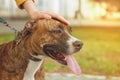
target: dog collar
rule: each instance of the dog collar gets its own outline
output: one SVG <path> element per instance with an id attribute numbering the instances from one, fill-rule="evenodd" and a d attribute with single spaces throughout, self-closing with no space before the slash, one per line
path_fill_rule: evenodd
<path id="1" fill-rule="evenodd" d="M 19 48 L 28 58 L 29 56 L 29 60 L 30 59 L 33 61 L 37 62 L 43 60 L 41 59 L 36 57 L 30 54 L 24 47 L 21 43 L 21 33 L 19 31 L 16 36 L 16 46 L 17 44 Z"/>
<path id="2" fill-rule="evenodd" d="M 25 49 L 21 43 L 18 44 L 18 45 L 21 51 L 28 57 L 30 57 L 28 58 L 36 62 L 43 60 L 32 55 Z"/>

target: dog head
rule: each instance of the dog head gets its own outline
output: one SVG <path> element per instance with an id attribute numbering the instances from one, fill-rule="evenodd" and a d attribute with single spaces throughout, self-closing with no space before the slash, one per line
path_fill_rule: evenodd
<path id="1" fill-rule="evenodd" d="M 62 64 L 71 66 L 72 65 L 76 66 L 78 65 L 74 62 L 76 61 L 70 56 L 74 53 L 79 51 L 82 47 L 83 43 L 79 40 L 71 35 L 71 27 L 69 26 L 67 26 L 56 20 L 51 19 L 49 20 L 44 19 L 42 20 L 32 20 L 27 23 L 24 30 L 22 31 L 23 37 L 28 38 L 30 40 L 31 48 L 34 52 L 39 53 L 36 55 L 40 55 L 47 56 L 53 59 Z M 75 63 L 75 64 L 71 64 L 74 63 Z M 74 69 L 73 71 L 75 71 Z"/>

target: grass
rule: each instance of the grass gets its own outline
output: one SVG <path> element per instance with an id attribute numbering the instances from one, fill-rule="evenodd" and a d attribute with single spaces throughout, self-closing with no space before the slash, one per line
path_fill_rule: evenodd
<path id="1" fill-rule="evenodd" d="M 7 34 L 9 33 L 5 34 L 0 34 L 0 44 L 5 43 L 14 39 L 14 34 L 13 33 Z"/>
<path id="2" fill-rule="evenodd" d="M 120 28 L 74 28 L 73 31 L 73 35 L 77 37 L 83 41 L 84 42 L 84 46 L 81 52 L 82 53 L 75 54 L 77 55 L 76 58 L 77 58 L 79 63 L 83 69 L 83 72 L 86 73 L 98 74 L 111 75 L 120 75 L 119 73 L 120 71 L 120 57 L 119 59 L 120 53 L 120 48 L 119 50 L 120 44 L 120 35 L 119 37 L 120 32 Z"/>
<path id="3" fill-rule="evenodd" d="M 108 28 L 100 27 L 102 28 L 94 27 L 75 27 L 74 25 L 72 34 L 79 39 L 83 41 L 84 45 L 81 51 L 74 55 L 76 58 L 82 69 L 82 72 L 85 74 L 90 74 L 109 75 L 120 76 L 120 43 L 120 28 Z M 67 67 L 60 64 L 56 62 L 51 59 L 46 59 L 45 66 L 45 70 L 48 72 L 70 72 L 70 71 Z M 13 34 L 1 34 L 0 37 L 0 43 L 8 42 L 14 38 Z"/>

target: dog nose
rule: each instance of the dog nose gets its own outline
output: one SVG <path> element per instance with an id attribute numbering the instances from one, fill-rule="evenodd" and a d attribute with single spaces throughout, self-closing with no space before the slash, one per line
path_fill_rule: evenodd
<path id="1" fill-rule="evenodd" d="M 81 49 L 83 45 L 83 42 L 79 41 L 75 41 L 73 44 L 73 46 L 77 49 Z"/>

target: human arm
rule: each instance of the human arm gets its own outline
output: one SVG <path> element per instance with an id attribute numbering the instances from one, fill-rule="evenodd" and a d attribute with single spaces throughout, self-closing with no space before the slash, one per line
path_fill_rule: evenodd
<path id="1" fill-rule="evenodd" d="M 61 16 L 57 14 L 49 12 L 38 11 L 34 4 L 34 0 L 20 0 L 16 0 L 17 3 L 19 1 L 19 5 L 18 3 L 16 4 L 20 7 L 18 8 L 25 9 L 29 15 L 31 19 L 45 19 L 43 18 L 48 19 L 54 18 L 62 22 L 67 25 L 69 25 L 69 22 Z M 22 2 L 20 4 L 20 1 L 24 1 Z"/>

